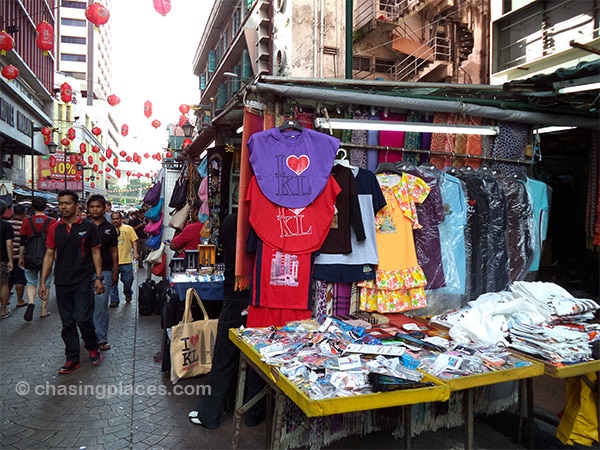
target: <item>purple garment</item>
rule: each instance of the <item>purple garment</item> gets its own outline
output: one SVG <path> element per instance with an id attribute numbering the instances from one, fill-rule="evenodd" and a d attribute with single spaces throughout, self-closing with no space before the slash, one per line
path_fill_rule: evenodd
<path id="1" fill-rule="evenodd" d="M 260 189 L 267 198 L 275 204 L 289 208 L 301 208 L 310 205 L 327 185 L 335 156 L 339 147 L 339 139 L 307 128 L 301 130 L 283 131 L 276 127 L 256 133 L 250 136 L 247 144 L 250 152 L 250 162 Z"/>
<path id="2" fill-rule="evenodd" d="M 424 227 L 413 231 L 418 263 L 423 270 L 427 281 L 426 290 L 438 289 L 446 285 L 442 262 L 442 255 L 440 238 L 438 225 L 443 222 L 445 217 L 443 204 L 439 182 L 437 178 L 418 168 L 413 167 L 405 172 L 423 179 L 431 189 L 428 196 L 422 204 L 417 205 L 417 212 L 419 223 Z"/>

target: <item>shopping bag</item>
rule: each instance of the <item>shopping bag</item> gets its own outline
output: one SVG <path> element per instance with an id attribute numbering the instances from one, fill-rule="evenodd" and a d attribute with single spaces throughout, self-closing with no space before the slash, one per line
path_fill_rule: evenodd
<path id="1" fill-rule="evenodd" d="M 7 209 L 12 207 L 13 205 L 13 199 L 12 194 L 4 183 L 0 183 L 0 199 L 4 201 L 6 203 Z"/>
<path id="2" fill-rule="evenodd" d="M 187 202 L 182 208 L 171 213 L 171 217 L 168 223 L 168 226 L 175 229 L 183 229 L 183 228 L 187 222 L 189 216 L 190 210 L 190 206 Z"/>
<path id="3" fill-rule="evenodd" d="M 167 265 L 166 261 L 167 255 L 163 253 L 161 256 L 161 261 L 160 259 L 159 263 L 155 264 L 151 267 L 151 273 L 159 277 L 166 277 L 167 273 L 166 269 Z"/>
<path id="4" fill-rule="evenodd" d="M 172 327 L 170 351 L 171 361 L 171 382 L 175 384 L 179 379 L 192 377 L 208 373 L 211 369 L 214 349 L 217 333 L 218 319 L 209 319 L 206 311 L 195 289 L 190 287 L 186 292 L 185 307 L 183 317 L 179 324 Z M 197 301 L 203 315 L 203 320 L 193 321 L 191 306 L 193 300 Z"/>

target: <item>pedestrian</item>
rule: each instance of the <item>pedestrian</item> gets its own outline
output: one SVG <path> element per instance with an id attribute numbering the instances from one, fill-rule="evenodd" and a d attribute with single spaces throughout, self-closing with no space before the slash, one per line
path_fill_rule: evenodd
<path id="1" fill-rule="evenodd" d="M 12 209 L 13 215 L 8 221 L 12 225 L 14 234 L 13 245 L 13 269 L 11 272 L 9 282 L 9 288 L 12 293 L 13 287 L 14 287 L 17 301 L 15 306 L 18 308 L 27 306 L 27 302 L 25 302 L 23 298 L 25 291 L 26 280 L 24 270 L 19 266 L 20 240 L 20 231 L 23 219 L 26 217 L 26 210 L 25 205 L 18 203 L 20 204 L 14 204 Z"/>
<path id="2" fill-rule="evenodd" d="M 49 290 L 46 283 L 54 261 L 54 279 L 58 309 L 62 323 L 61 335 L 65 344 L 66 363 L 59 369 L 58 374 L 69 374 L 80 367 L 80 333 L 92 365 L 97 367 L 103 359 L 98 346 L 98 338 L 95 331 L 93 319 L 94 303 L 94 293 L 101 294 L 104 290 L 102 276 L 101 239 L 96 227 L 92 222 L 77 215 L 78 194 L 70 190 L 63 190 L 58 193 L 58 202 L 61 218 L 51 226 L 48 233 L 39 289 L 39 295 L 42 300 L 48 299 Z"/>
<path id="3" fill-rule="evenodd" d="M 145 212 L 143 208 L 138 211 L 135 210 L 130 213 L 130 217 L 129 224 L 135 231 L 137 235 L 138 239 L 138 250 L 139 254 L 138 263 L 138 267 L 143 267 L 143 261 L 146 257 L 147 251 L 145 244 L 147 236 L 144 230 L 146 223 L 144 220 L 144 216 Z"/>
<path id="4" fill-rule="evenodd" d="M 96 226 L 101 237 L 102 275 L 104 287 L 104 292 L 94 295 L 94 323 L 99 343 L 99 347 L 102 352 L 112 348 L 108 342 L 109 312 L 109 295 L 112 285 L 118 284 L 118 241 L 116 229 L 112 223 L 106 221 L 104 213 L 106 206 L 106 199 L 101 195 L 95 194 L 88 197 L 87 204 L 88 217 Z"/>
<path id="5" fill-rule="evenodd" d="M 42 233 L 42 230 L 47 234 L 52 225 L 57 221 L 53 218 L 44 214 L 47 206 L 47 201 L 44 197 L 35 196 L 32 200 L 32 205 L 33 214 L 29 217 L 23 220 L 20 231 L 19 262 L 20 267 L 24 270 L 26 281 L 26 294 L 28 302 L 27 308 L 24 315 L 24 320 L 28 321 L 32 320 L 35 304 L 36 293 L 39 288 L 39 279 L 42 265 L 34 267 L 25 265 L 25 251 L 34 233 Z M 41 304 L 40 318 L 48 317 L 50 314 L 47 309 L 48 298 L 40 298 Z M 46 287 L 49 289 L 52 277 L 48 278 Z M 41 256 L 43 258 L 45 251 L 45 245 Z"/>
<path id="6" fill-rule="evenodd" d="M 185 257 L 185 250 L 198 250 L 198 246 L 201 242 L 200 234 L 205 223 L 199 221 L 199 217 L 198 217 L 202 201 L 197 199 L 192 203 L 191 214 L 191 220 L 181 231 L 181 232 L 174 237 L 169 245 L 170 249 L 176 252 L 177 256 L 181 257 Z"/>
<path id="7" fill-rule="evenodd" d="M 239 349 L 229 340 L 228 333 L 230 328 L 238 328 L 246 323 L 244 312 L 249 304 L 250 290 L 235 291 L 235 252 L 236 246 L 237 212 L 227 216 L 222 222 L 219 235 L 222 246 L 224 262 L 224 295 L 221 313 L 220 313 L 211 370 L 206 383 L 211 388 L 206 391 L 210 395 L 203 395 L 199 398 L 197 410 L 191 411 L 188 415 L 189 420 L 194 424 L 210 429 L 217 429 L 220 424 L 220 416 L 226 400 L 227 395 L 235 392 L 235 383 L 239 359 Z M 260 402 L 246 413 L 245 420 L 247 425 L 254 425 L 260 422 L 264 416 L 264 402 Z M 254 383 L 250 391 L 257 392 L 261 390 L 264 384 L 257 380 L 258 375 L 249 373 L 248 383 Z"/>
<path id="8" fill-rule="evenodd" d="M 107 222 L 112 223 L 112 202 L 108 200 L 107 199 L 106 204 L 105 219 L 106 217 Z"/>
<path id="9" fill-rule="evenodd" d="M 13 267 L 13 243 L 14 233 L 13 228 L 7 220 L 1 218 L 7 210 L 7 203 L 0 199 L 0 289 L 1 311 L 1 318 L 4 319 L 10 317 L 14 311 L 8 308 L 9 299 L 10 295 L 9 282 L 10 273 Z"/>
<path id="10" fill-rule="evenodd" d="M 137 236 L 132 227 L 123 223 L 123 217 L 121 212 L 113 212 L 111 216 L 113 224 L 117 230 L 118 242 L 118 258 L 120 279 L 123 284 L 123 291 L 125 298 L 127 304 L 131 302 L 133 293 L 132 287 L 134 278 L 132 261 L 139 258 L 137 243 Z M 110 297 L 110 308 L 118 307 L 120 302 L 119 295 L 118 282 L 112 286 Z"/>

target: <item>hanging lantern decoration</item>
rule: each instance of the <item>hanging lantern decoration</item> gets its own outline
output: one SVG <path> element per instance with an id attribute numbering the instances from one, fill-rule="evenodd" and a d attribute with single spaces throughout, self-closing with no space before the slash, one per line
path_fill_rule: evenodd
<path id="1" fill-rule="evenodd" d="M 94 3 L 86 8 L 85 13 L 86 18 L 95 25 L 98 26 L 103 25 L 108 22 L 110 16 L 110 12 L 105 7 L 98 3 Z"/>
<path id="2" fill-rule="evenodd" d="M 101 162 L 105 162 L 106 161 L 106 157 L 103 155 L 101 155 L 99 159 L 100 159 Z"/>
<path id="3" fill-rule="evenodd" d="M 98 172 L 98 174 L 103 174 L 104 172 L 101 168 Z"/>
<path id="4" fill-rule="evenodd" d="M 160 162 L 162 158 L 162 157 L 160 153 L 156 153 L 155 155 L 155 159 Z"/>
<path id="5" fill-rule="evenodd" d="M 132 157 L 128 155 L 125 157 L 125 158 L 127 162 L 131 162 L 132 161 Z"/>
<path id="6" fill-rule="evenodd" d="M 108 173 L 112 170 L 111 169 L 110 167 L 106 167 L 105 171 Z"/>
<path id="7" fill-rule="evenodd" d="M 113 160 L 113 164 L 116 168 L 118 166 L 119 160 L 119 159 L 115 157 Z"/>
<path id="8" fill-rule="evenodd" d="M 120 156 L 124 158 L 128 155 L 127 154 L 125 150 L 121 150 L 119 153 Z"/>
<path id="9" fill-rule="evenodd" d="M 64 147 L 68 147 L 70 145 L 71 141 L 67 138 L 62 138 L 60 142 Z"/>
<path id="10" fill-rule="evenodd" d="M 52 169 L 53 168 L 56 166 L 57 162 L 56 157 L 54 156 L 50 156 L 49 159 L 49 165 Z"/>
<path id="11" fill-rule="evenodd" d="M 172 158 L 173 155 L 172 152 L 168 151 L 165 153 L 165 157 L 168 158 Z"/>
<path id="12" fill-rule="evenodd" d="M 93 167 L 93 171 L 96 172 L 97 172 L 99 167 L 98 164 L 94 164 Z"/>
<path id="13" fill-rule="evenodd" d="M 152 126 L 156 129 L 157 129 L 161 126 L 161 122 L 157 119 L 154 119 L 151 123 Z"/>
<path id="14" fill-rule="evenodd" d="M 111 148 L 109 146 L 106 150 L 105 154 L 106 158 L 111 158 L 111 157 L 113 153 Z"/>
<path id="15" fill-rule="evenodd" d="M 94 156 L 90 155 L 88 157 L 88 162 L 89 164 L 93 164 L 93 157 Z"/>
<path id="16" fill-rule="evenodd" d="M 51 142 L 52 141 L 52 137 L 49 135 L 45 135 L 43 136 L 44 142 L 44 144 L 48 146 Z"/>
<path id="17" fill-rule="evenodd" d="M 100 150 L 98 146 L 94 145 L 92 147 L 92 151 L 95 153 L 99 153 Z"/>
<path id="18" fill-rule="evenodd" d="M 144 114 L 147 118 L 151 117 L 153 112 L 152 109 L 152 102 L 151 102 L 148 100 L 144 102 Z"/>
<path id="19" fill-rule="evenodd" d="M 138 172 L 136 175 L 137 178 L 139 179 L 141 176 L 142 175 Z"/>
<path id="20" fill-rule="evenodd" d="M 44 127 L 41 129 L 41 133 L 45 136 L 50 136 L 52 133 L 52 129 L 48 127 Z"/>
<path id="21" fill-rule="evenodd" d="M 85 142 L 81 142 L 83 143 L 80 143 L 79 150 L 81 154 L 82 154 L 86 153 L 87 149 Z"/>
<path id="22" fill-rule="evenodd" d="M 0 55 L 5 56 L 7 51 L 11 51 L 14 47 L 14 40 L 10 34 L 9 34 L 4 30 L 0 32 Z"/>
<path id="23" fill-rule="evenodd" d="M 90 184 L 90 186 L 92 189 L 95 188 L 95 184 L 93 180 Z"/>
<path id="24" fill-rule="evenodd" d="M 163 16 L 167 16 L 166 15 L 171 9 L 171 0 L 154 0 L 153 2 L 154 8 L 157 12 Z"/>
<path id="25" fill-rule="evenodd" d="M 70 155 L 69 158 L 69 162 L 72 166 L 73 165 L 76 163 L 76 159 L 75 159 L 74 155 Z"/>
<path id="26" fill-rule="evenodd" d="M 49 51 L 53 49 L 54 45 L 54 27 L 44 20 L 36 25 L 36 30 L 38 34 L 36 41 L 36 45 L 39 49 L 43 51 L 43 55 L 47 56 Z"/>
<path id="27" fill-rule="evenodd" d="M 117 95 L 113 94 L 112 94 L 107 97 L 107 102 L 108 102 L 110 106 L 115 106 L 119 104 L 121 100 L 120 99 Z"/>
<path id="28" fill-rule="evenodd" d="M 8 65 L 3 67 L 1 71 L 3 77 L 4 77 L 9 80 L 13 80 L 19 76 L 19 71 L 16 67 L 11 64 Z"/>
<path id="29" fill-rule="evenodd" d="M 179 111 L 184 115 L 188 113 L 190 109 L 190 106 L 186 104 L 181 104 L 179 107 Z"/>
<path id="30" fill-rule="evenodd" d="M 184 114 L 182 114 L 179 119 L 178 125 L 181 127 L 183 127 L 183 125 L 189 122 L 189 121 L 188 117 Z"/>
<path id="31" fill-rule="evenodd" d="M 68 83 L 64 82 L 61 86 L 60 90 L 61 94 L 61 100 L 65 103 L 70 103 L 72 100 L 72 89 L 70 85 Z"/>
<path id="32" fill-rule="evenodd" d="M 128 130 L 129 132 L 128 126 L 127 124 L 123 124 L 121 128 L 121 133 L 124 137 L 128 135 Z"/>
<path id="33" fill-rule="evenodd" d="M 120 169 L 116 169 L 115 172 L 116 177 L 119 178 L 121 177 L 121 171 Z"/>
<path id="34" fill-rule="evenodd" d="M 186 149 L 192 142 L 191 138 L 187 138 L 187 137 L 183 140 L 182 145 L 182 149 Z"/>
<path id="35" fill-rule="evenodd" d="M 102 134 L 102 129 L 98 127 L 93 127 L 91 131 L 92 131 L 92 135 L 93 134 L 96 136 L 98 136 Z"/>
<path id="36" fill-rule="evenodd" d="M 128 177 L 131 176 L 132 172 L 130 171 L 126 171 L 126 174 Z"/>
<path id="37" fill-rule="evenodd" d="M 143 156 L 146 160 L 147 159 L 150 157 L 149 153 L 144 153 Z"/>
<path id="38" fill-rule="evenodd" d="M 67 131 L 67 136 L 70 140 L 74 140 L 76 137 L 76 131 L 74 128 L 70 127 Z"/>

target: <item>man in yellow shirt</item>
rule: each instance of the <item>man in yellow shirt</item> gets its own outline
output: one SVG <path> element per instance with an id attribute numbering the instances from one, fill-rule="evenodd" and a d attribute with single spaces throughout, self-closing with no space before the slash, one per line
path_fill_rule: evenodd
<path id="1" fill-rule="evenodd" d="M 123 292 L 125 296 L 125 303 L 131 303 L 133 292 L 132 288 L 134 277 L 132 261 L 139 258 L 137 243 L 138 238 L 134 229 L 130 226 L 123 223 L 123 217 L 121 212 L 111 212 L 111 220 L 117 231 L 118 239 L 118 250 L 119 272 L 120 279 L 123 284 Z M 119 283 L 117 282 L 112 287 L 110 298 L 110 308 L 118 307 L 119 303 Z"/>

